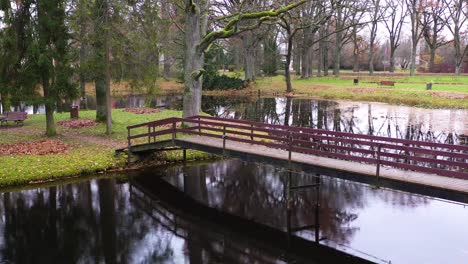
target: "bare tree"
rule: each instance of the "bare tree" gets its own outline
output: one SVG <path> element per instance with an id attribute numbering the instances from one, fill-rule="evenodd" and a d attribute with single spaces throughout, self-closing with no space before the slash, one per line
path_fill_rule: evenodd
<path id="1" fill-rule="evenodd" d="M 411 30 L 411 35 L 412 47 L 411 52 L 410 71 L 410 75 L 414 77 L 416 70 L 416 63 L 417 49 L 419 41 L 425 29 L 426 25 L 421 23 L 421 16 L 424 9 L 424 4 L 423 0 L 406 0 L 407 8 L 408 6 L 408 11 L 410 16 Z"/>
<path id="2" fill-rule="evenodd" d="M 390 57 L 390 72 L 394 72 L 395 68 L 395 52 L 400 44 L 400 39 L 402 27 L 404 23 L 405 16 L 407 15 L 407 8 L 403 0 L 386 0 L 385 6 L 381 9 L 382 15 L 382 19 L 389 35 Z"/>
<path id="3" fill-rule="evenodd" d="M 367 2 L 352 0 L 334 0 L 334 7 L 336 11 L 335 16 L 335 51 L 334 62 L 333 75 L 339 75 L 341 64 L 341 51 L 344 45 L 350 41 L 353 35 L 353 32 L 357 32 L 362 26 L 362 25 L 368 23 L 361 21 L 364 16 L 366 10 Z"/>
<path id="4" fill-rule="evenodd" d="M 309 1 L 302 6 L 301 13 L 301 27 L 303 28 L 302 32 L 301 57 L 301 78 L 308 78 L 312 76 L 313 47 L 313 45 L 317 43 L 315 40 L 315 36 L 318 30 L 326 24 L 332 15 L 332 10 L 329 3 L 327 3 L 327 0 L 320 0 L 318 1 Z"/>
<path id="5" fill-rule="evenodd" d="M 436 50 L 441 47 L 451 42 L 450 41 L 446 41 L 445 37 L 440 34 L 445 27 L 446 21 L 443 17 L 445 12 L 446 6 L 443 2 L 443 0 L 428 0 L 425 5 L 425 11 L 423 12 L 422 21 L 421 23 L 425 25 L 423 32 L 423 36 L 429 49 L 430 54 L 429 63 L 429 71 L 434 72 Z"/>
<path id="6" fill-rule="evenodd" d="M 462 37 L 462 33 L 468 33 L 463 31 L 463 30 L 467 31 L 465 24 L 468 18 L 468 1 L 464 0 L 443 0 L 447 7 L 447 11 L 445 17 L 447 23 L 447 27 L 453 35 L 453 41 L 455 52 L 455 74 L 460 76 L 463 62 L 465 56 L 468 52 L 468 44 L 463 44 Z"/>
<path id="7" fill-rule="evenodd" d="M 380 11 L 380 0 L 371 0 L 371 4 L 370 8 L 371 14 L 371 24 L 370 22 L 371 27 L 370 31 L 369 48 L 369 75 L 373 75 L 374 71 L 375 48 L 377 33 L 378 26 L 378 22 L 380 19 L 382 15 Z"/>

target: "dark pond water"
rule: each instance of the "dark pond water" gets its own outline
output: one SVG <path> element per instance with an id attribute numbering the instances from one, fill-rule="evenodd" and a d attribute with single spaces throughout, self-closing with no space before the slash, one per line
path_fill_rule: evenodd
<path id="1" fill-rule="evenodd" d="M 228 97 L 204 96 L 202 102 L 202 111 L 217 117 L 242 119 L 277 124 L 316 128 L 346 132 L 435 142 L 455 144 L 468 143 L 468 110 L 458 109 L 427 109 L 378 103 L 306 99 L 284 98 Z M 155 108 L 181 109 L 183 97 L 179 95 L 148 97 L 142 96 L 130 96 L 123 98 L 113 98 L 113 108 L 138 107 L 143 107 L 147 106 Z M 42 108 L 28 107 L 25 109 L 31 113 L 44 113 Z M 88 104 L 91 109 L 95 109 L 95 99 L 88 97 Z"/>
<path id="2" fill-rule="evenodd" d="M 256 232 L 247 232 L 244 237 L 221 232 L 212 224 L 204 222 L 206 217 L 201 210 L 198 220 L 185 216 L 180 209 L 165 205 L 169 198 L 160 195 L 172 185 L 182 193 L 204 205 L 286 232 L 290 228 L 312 225 L 318 220 L 318 227 L 291 233 L 306 240 L 315 241 L 315 233 L 321 238 L 321 244 L 379 263 L 465 263 L 468 258 L 468 206 L 397 191 L 376 188 L 356 183 L 322 176 L 321 189 L 313 188 L 287 192 L 288 172 L 274 166 L 246 163 L 235 159 L 217 162 L 160 168 L 141 172 L 129 182 L 116 179 L 93 180 L 83 183 L 5 193 L 1 194 L 0 211 L 0 262 L 5 263 L 312 263 L 289 257 L 264 242 L 261 246 L 248 242 L 249 237 L 256 237 Z M 314 183 L 314 174 L 293 173 L 291 185 L 295 186 Z M 290 211 L 286 202 L 289 196 Z M 185 199 L 180 204 L 188 204 Z"/>

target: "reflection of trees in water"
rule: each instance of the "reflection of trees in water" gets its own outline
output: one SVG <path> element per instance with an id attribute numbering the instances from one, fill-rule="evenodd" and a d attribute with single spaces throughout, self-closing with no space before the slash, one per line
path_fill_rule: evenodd
<path id="1" fill-rule="evenodd" d="M 284 230 L 286 226 L 286 210 L 285 187 L 287 183 L 287 172 L 277 170 L 272 166 L 260 165 L 233 160 L 229 160 L 208 165 L 191 166 L 187 168 L 185 185 L 193 184 L 195 186 L 185 186 L 186 192 L 194 198 L 212 207 L 218 208 L 230 213 Z M 359 217 L 358 212 L 365 209 L 369 203 L 376 199 L 380 199 L 393 206 L 413 208 L 428 203 L 424 197 L 416 196 L 401 192 L 374 190 L 363 185 L 325 177 L 321 186 L 320 205 L 320 222 L 321 236 L 338 243 L 346 244 L 359 229 L 358 225 L 353 227 L 353 221 Z M 315 188 L 306 190 L 296 191 L 291 195 L 292 201 L 292 212 L 291 221 L 293 227 L 313 225 L 315 217 L 314 211 L 316 199 Z M 311 174 L 295 173 L 292 178 L 292 186 L 304 185 L 313 183 L 314 179 Z M 182 173 L 183 169 L 179 168 L 169 170 L 168 178 L 171 178 L 171 172 Z"/>
<path id="2" fill-rule="evenodd" d="M 120 190 L 121 185 L 115 185 L 114 180 L 104 180 L 99 182 L 69 185 L 26 191 L 2 194 L 3 202 L 0 211 L 3 220 L 0 225 L 4 242 L 0 249 L 0 259 L 16 263 L 95 263 L 99 262 L 114 263 L 143 262 L 149 263 L 155 260 L 167 260 L 172 258 L 171 236 L 164 235 L 164 230 L 150 218 L 130 205 L 128 191 Z M 153 247 L 146 246 L 149 238 Z"/>
<path id="3" fill-rule="evenodd" d="M 334 101 L 285 98 L 261 98 L 253 103 L 241 98 L 207 97 L 203 109 L 209 109 L 208 113 L 216 116 L 250 120 L 281 125 L 289 125 L 301 127 L 306 127 L 345 132 L 351 133 L 390 137 L 452 144 L 458 144 L 460 135 L 454 132 L 436 131 L 431 127 L 432 119 L 428 121 L 420 120 L 421 116 L 417 116 L 413 111 L 409 112 L 407 118 L 396 110 L 387 109 L 385 114 L 375 112 L 371 104 L 355 105 L 344 107 Z"/>

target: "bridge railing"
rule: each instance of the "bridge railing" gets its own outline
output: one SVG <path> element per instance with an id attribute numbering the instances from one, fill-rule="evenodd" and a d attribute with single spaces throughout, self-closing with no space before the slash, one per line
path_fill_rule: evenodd
<path id="1" fill-rule="evenodd" d="M 381 165 L 402 169 L 453 177 L 468 179 L 468 146 L 434 143 L 374 136 L 331 131 L 309 128 L 276 125 L 250 121 L 201 116 L 194 116 L 187 118 L 171 118 L 128 127 L 128 133 L 129 148 L 131 144 L 131 140 L 141 138 L 148 138 L 148 143 L 155 142 L 158 136 L 170 134 L 174 140 L 178 134 L 195 135 L 223 139 L 224 143 L 228 141 L 232 141 L 259 145 L 275 149 L 283 149 L 291 152 L 302 153 L 323 157 L 360 162 L 377 165 L 377 175 Z M 130 130 L 145 128 L 144 133 L 131 136 Z M 190 126 L 180 127 L 181 123 L 190 124 Z"/>

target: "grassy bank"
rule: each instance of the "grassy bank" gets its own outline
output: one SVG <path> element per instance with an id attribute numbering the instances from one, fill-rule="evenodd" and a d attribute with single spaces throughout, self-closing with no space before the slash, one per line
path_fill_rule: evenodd
<path id="1" fill-rule="evenodd" d="M 1 163 L 0 170 L 0 187 L 38 183 L 56 180 L 81 175 L 85 175 L 117 168 L 125 167 L 125 157 L 115 157 L 114 152 L 116 146 L 125 146 L 127 133 L 126 126 L 175 116 L 181 116 L 181 112 L 175 111 L 163 111 L 152 114 L 137 114 L 125 112 L 121 109 L 114 109 L 113 114 L 113 125 L 114 133 L 109 136 L 105 135 L 105 125 L 101 124 L 91 127 L 74 129 L 57 126 L 58 136 L 53 139 L 68 145 L 68 149 L 64 153 L 39 155 L 17 154 L 0 156 Z M 0 129 L 0 147 L 10 145 L 16 148 L 16 144 L 20 145 L 27 142 L 33 143 L 45 139 L 43 135 L 45 128 L 45 115 L 31 115 L 25 122 L 23 127 L 16 127 L 12 126 Z M 182 159 L 181 151 L 172 151 L 160 155 L 161 162 L 176 162 Z M 197 151 L 188 151 L 188 159 L 193 160 L 211 158 L 212 156 Z M 80 111 L 80 118 L 94 119 L 96 111 Z M 56 121 L 69 120 L 70 113 L 59 113 L 55 115 Z"/>
<path id="2" fill-rule="evenodd" d="M 292 82 L 295 96 L 309 97 L 329 99 L 339 99 L 361 101 L 369 101 L 384 102 L 393 104 L 415 106 L 429 108 L 468 108 L 468 76 L 455 77 L 451 76 L 417 76 L 413 77 L 405 76 L 390 77 L 384 76 L 375 77 L 363 76 L 359 76 L 360 81 L 358 85 L 352 85 L 353 76 L 345 76 L 343 77 L 316 77 L 304 80 L 296 78 Z M 262 94 L 266 95 L 277 94 L 284 94 L 285 90 L 284 76 L 276 76 L 274 77 L 267 77 L 257 81 L 257 83 L 253 89 L 260 90 Z M 391 80 L 396 82 L 394 87 L 382 87 L 375 83 L 382 80 Z M 433 86 L 432 90 L 426 90 L 426 83 L 432 82 Z"/>
<path id="3" fill-rule="evenodd" d="M 64 138 L 59 138 L 70 146 L 70 150 L 66 153 L 42 155 L 13 155 L 1 157 L 2 161 L 2 165 L 0 169 L 0 186 L 21 185 L 31 183 L 38 183 L 55 179 L 93 173 L 104 171 L 111 168 L 116 168 L 124 166 L 126 161 L 121 157 L 114 157 L 112 149 L 94 144 L 83 143 L 78 141 Z"/>

